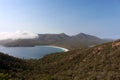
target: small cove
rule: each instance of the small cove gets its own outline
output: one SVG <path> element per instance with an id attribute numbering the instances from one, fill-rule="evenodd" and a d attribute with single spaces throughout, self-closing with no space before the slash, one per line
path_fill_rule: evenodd
<path id="1" fill-rule="evenodd" d="M 69 51 L 67 49 L 59 47 L 53 46 L 42 46 L 28 47 L 6 47 L 0 46 L 0 52 L 2 52 L 9 55 L 20 58 L 29 59 L 38 59 L 48 54 L 54 53 L 57 52 L 62 52 Z"/>

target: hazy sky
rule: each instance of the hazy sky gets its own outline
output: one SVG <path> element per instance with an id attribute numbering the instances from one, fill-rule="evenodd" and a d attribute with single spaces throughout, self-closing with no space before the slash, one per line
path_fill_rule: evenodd
<path id="1" fill-rule="evenodd" d="M 70 35 L 73 35 L 81 32 L 98 36 L 98 37 L 107 38 L 120 38 L 120 0 L 0 0 L 0 32 L 7 32 L 24 31 L 28 31 L 38 33 L 66 33 Z"/>

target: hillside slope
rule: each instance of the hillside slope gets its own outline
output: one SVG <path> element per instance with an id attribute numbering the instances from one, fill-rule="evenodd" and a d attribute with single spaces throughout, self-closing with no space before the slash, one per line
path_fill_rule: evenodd
<path id="1" fill-rule="evenodd" d="M 20 75 L 16 77 L 14 76 L 13 75 L 12 80 L 16 80 L 15 78 L 19 79 L 17 80 L 23 80 L 21 79 L 28 80 L 120 80 L 120 40 L 117 41 L 109 43 L 107 43 L 90 48 L 73 50 L 68 52 L 60 53 L 56 53 L 47 55 L 42 58 L 38 60 L 27 60 L 26 64 L 29 64 L 29 67 L 27 68 L 32 67 L 28 70 L 25 70 L 21 72 L 21 71 L 16 72 L 16 74 L 20 74 Z M 12 71 L 12 73 L 14 72 L 16 71 Z M 14 62 L 13 60 L 11 63 Z M 12 74 L 10 73 L 9 73 L 10 75 Z M 3 63 L 5 62 L 0 62 Z"/>
<path id="2" fill-rule="evenodd" d="M 37 64 L 42 64 L 37 67 L 39 67 L 41 72 L 40 74 L 43 73 L 47 75 L 42 75 L 44 79 L 46 76 L 51 76 L 51 80 L 119 80 L 120 78 L 120 41 L 115 41 L 117 42 L 103 44 L 92 48 L 85 49 L 81 49 L 68 52 L 67 53 L 55 54 L 48 55 L 38 61 Z"/>
<path id="3" fill-rule="evenodd" d="M 17 78 L 21 77 L 19 78 L 24 79 L 23 74 L 24 76 L 23 72 L 26 71 L 30 70 L 32 68 L 29 67 L 27 62 L 23 60 L 10 56 L 6 54 L 0 53 L 0 80 L 8 80 L 9 78 L 13 80 L 17 80 Z"/>

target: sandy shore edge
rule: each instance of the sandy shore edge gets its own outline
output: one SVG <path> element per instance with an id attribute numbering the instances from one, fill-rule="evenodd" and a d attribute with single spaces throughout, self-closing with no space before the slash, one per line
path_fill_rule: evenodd
<path id="1" fill-rule="evenodd" d="M 70 51 L 69 50 L 69 49 L 57 46 L 45 46 L 48 47 L 59 48 L 65 51 L 66 52 Z"/>

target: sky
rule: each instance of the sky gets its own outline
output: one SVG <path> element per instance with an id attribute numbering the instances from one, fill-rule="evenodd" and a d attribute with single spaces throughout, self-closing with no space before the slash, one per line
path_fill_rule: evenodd
<path id="1" fill-rule="evenodd" d="M 46 33 L 65 33 L 69 35 L 74 35 L 82 32 L 83 33 L 94 35 L 103 38 L 120 38 L 120 0 L 0 0 L 0 32 L 11 32 L 22 31 L 26 31 L 43 34 Z"/>

